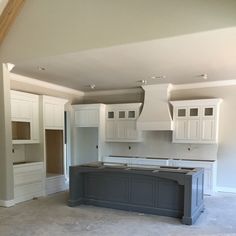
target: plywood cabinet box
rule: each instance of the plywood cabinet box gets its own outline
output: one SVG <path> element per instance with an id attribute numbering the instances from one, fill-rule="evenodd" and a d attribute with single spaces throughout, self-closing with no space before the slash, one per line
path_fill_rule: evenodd
<path id="1" fill-rule="evenodd" d="M 12 130 L 13 144 L 39 143 L 39 96 L 37 95 L 22 92 L 11 90 L 11 110 Z"/>
<path id="2" fill-rule="evenodd" d="M 218 141 L 219 112 L 219 107 L 222 100 L 220 99 L 202 99 L 198 100 L 191 100 L 173 101 L 169 102 L 173 105 L 173 114 L 174 124 L 173 139 L 172 139 L 174 143 L 217 143 Z"/>
<path id="3" fill-rule="evenodd" d="M 139 116 L 140 112 L 141 103 L 130 103 L 128 104 L 118 104 L 106 105 L 106 141 L 109 142 L 141 142 L 142 140 L 142 133 L 136 129 L 136 121 Z"/>

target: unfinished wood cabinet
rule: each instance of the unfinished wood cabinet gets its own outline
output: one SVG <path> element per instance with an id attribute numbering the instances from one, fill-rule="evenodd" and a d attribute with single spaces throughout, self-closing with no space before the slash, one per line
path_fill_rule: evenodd
<path id="1" fill-rule="evenodd" d="M 64 166 L 63 143 L 63 131 L 61 130 L 46 130 L 45 132 L 46 146 L 46 169 L 47 175 L 53 174 L 54 175 L 63 175 L 64 173 Z"/>

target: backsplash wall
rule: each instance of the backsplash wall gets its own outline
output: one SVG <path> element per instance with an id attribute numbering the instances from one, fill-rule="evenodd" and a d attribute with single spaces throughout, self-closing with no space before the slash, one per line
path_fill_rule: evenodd
<path id="1" fill-rule="evenodd" d="M 107 146 L 106 155 L 131 156 L 144 156 L 166 158 L 189 159 L 212 160 L 217 160 L 217 154 L 218 144 L 178 144 L 172 143 L 172 131 L 147 131 L 142 134 L 144 134 L 144 141 L 140 143 L 108 143 Z"/>

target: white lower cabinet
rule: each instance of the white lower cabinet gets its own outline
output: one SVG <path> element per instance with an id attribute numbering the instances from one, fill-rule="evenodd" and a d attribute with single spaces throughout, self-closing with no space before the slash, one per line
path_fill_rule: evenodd
<path id="1" fill-rule="evenodd" d="M 161 159 L 157 158 L 150 158 L 132 157 L 110 156 L 106 156 L 104 157 L 103 158 L 103 162 L 108 163 L 117 163 L 126 164 L 130 166 L 140 166 L 144 167 L 159 166 L 176 166 L 181 167 L 204 168 L 204 194 L 209 195 L 213 195 L 216 190 L 216 180 L 217 162 L 215 161 L 208 161 L 186 160 L 178 160 L 165 158 Z"/>
<path id="2" fill-rule="evenodd" d="M 66 183 L 66 179 L 64 175 L 59 175 L 61 176 L 55 176 L 47 177 L 46 180 L 45 187 L 46 195 L 48 195 L 63 191 L 67 190 L 69 188 L 68 183 L 67 181 Z"/>
<path id="3" fill-rule="evenodd" d="M 19 164 L 13 166 L 14 172 L 14 199 L 15 203 L 17 203 L 25 201 L 32 199 L 36 197 L 39 197 L 44 195 L 44 175 L 43 162 L 37 162 L 33 163 Z"/>
<path id="4" fill-rule="evenodd" d="M 195 168 L 197 167 L 204 168 L 204 194 L 209 195 L 215 194 L 213 193 L 216 192 L 216 186 L 217 162 L 215 161 L 207 161 L 189 160 L 170 160 L 170 164 L 173 166 L 186 167 L 191 167 Z"/>

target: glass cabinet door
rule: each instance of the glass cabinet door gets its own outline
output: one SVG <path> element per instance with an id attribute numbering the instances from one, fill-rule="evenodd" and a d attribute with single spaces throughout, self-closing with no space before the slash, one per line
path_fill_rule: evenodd
<path id="1" fill-rule="evenodd" d="M 193 108 L 189 108 L 189 116 L 192 117 L 198 117 L 199 115 L 199 108 L 195 107 Z"/>
<path id="2" fill-rule="evenodd" d="M 185 108 L 178 108 L 177 111 L 177 115 L 180 119 L 182 117 L 186 117 L 187 113 L 187 109 Z"/>
<path id="3" fill-rule="evenodd" d="M 114 118 L 115 114 L 114 116 L 114 111 L 108 111 L 107 116 L 108 119 L 114 119 L 115 117 Z"/>

